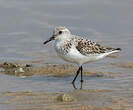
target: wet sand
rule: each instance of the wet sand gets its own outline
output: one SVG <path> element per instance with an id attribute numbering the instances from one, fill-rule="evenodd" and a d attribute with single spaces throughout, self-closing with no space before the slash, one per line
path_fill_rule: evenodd
<path id="1" fill-rule="evenodd" d="M 35 78 L 39 75 L 41 77 L 37 79 L 42 81 L 41 76 L 46 77 L 42 83 L 44 83 L 44 88 L 43 92 L 37 89 L 33 90 L 32 89 L 28 91 L 26 90 L 20 90 L 15 92 L 9 91 L 6 89 L 7 91 L 0 92 L 0 105 L 2 109 L 3 110 L 133 110 L 133 95 L 132 93 L 133 89 L 130 85 L 132 81 L 130 82 L 126 81 L 122 82 L 116 81 L 122 76 L 118 76 L 122 73 L 117 73 L 92 71 L 90 72 L 86 67 L 84 77 L 88 77 L 96 79 L 96 78 L 100 78 L 100 77 L 106 81 L 107 79 L 111 79 L 117 82 L 116 84 L 117 85 L 114 89 L 114 86 L 111 86 L 107 83 L 107 88 L 103 82 L 103 85 L 98 89 L 96 85 L 96 89 L 85 89 L 90 87 L 86 87 L 89 83 L 88 84 L 85 80 L 84 86 L 85 86 L 83 90 L 76 90 L 72 88 L 67 88 L 67 86 L 71 86 L 70 80 L 69 80 L 69 84 L 63 85 L 61 85 L 62 81 L 67 82 L 67 78 L 68 80 L 73 73 L 76 71 L 77 67 L 70 65 L 64 65 L 46 64 L 42 67 L 38 66 L 33 66 L 30 64 L 23 64 L 15 63 L 11 62 L 13 63 L 1 63 L 1 66 L 4 70 L 0 73 L 4 75 L 15 76 L 19 78 L 23 77 L 22 83 L 26 82 L 26 78 L 31 80 Z M 53 83 L 52 87 L 48 84 L 49 85 L 45 85 L 45 83 L 46 83 L 50 82 L 48 77 L 51 77 L 51 83 Z M 58 77 L 58 79 L 60 79 L 59 83 L 56 85 L 57 80 L 53 77 Z M 22 67 L 24 71 L 17 71 L 17 72 L 14 70 L 18 70 Z M 129 63 L 132 69 L 131 63 L 125 61 L 125 65 Z M 61 86 L 62 90 L 59 90 L 57 86 Z M 51 87 L 56 88 L 58 89 L 56 89 L 50 90 Z M 41 88 L 42 84 L 36 86 L 41 86 L 38 88 Z M 48 91 L 49 92 L 44 92 L 46 91 L 46 86 Z M 121 66 L 121 68 L 125 68 L 125 66 Z M 44 82 L 47 78 L 48 81 Z M 97 80 L 94 84 L 98 83 Z M 129 87 L 125 86 L 129 84 Z M 20 82 L 16 80 L 16 82 L 18 82 L 19 83 Z M 113 65 L 117 65 L 115 64 L 110 64 Z M 109 89 L 108 86 L 109 86 L 111 87 Z M 15 86 L 16 90 L 18 89 Z M 62 89 L 65 88 L 67 89 Z"/>
<path id="2" fill-rule="evenodd" d="M 133 98 L 132 91 L 128 91 L 127 93 L 123 93 L 123 97 L 121 91 L 100 90 L 94 90 L 88 89 L 90 90 L 75 90 L 67 92 L 49 93 L 51 92 L 36 92 L 32 91 L 18 92 L 2 92 L 0 98 L 1 100 L 5 100 L 4 101 L 0 101 L 0 105 L 5 106 L 9 109 L 7 110 L 133 110 Z"/>

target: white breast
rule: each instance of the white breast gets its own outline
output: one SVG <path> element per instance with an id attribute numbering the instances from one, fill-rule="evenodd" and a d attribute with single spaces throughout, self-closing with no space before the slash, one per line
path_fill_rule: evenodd
<path id="1" fill-rule="evenodd" d="M 72 45 L 72 46 L 68 51 L 67 53 L 63 47 L 63 43 L 61 42 L 57 42 L 59 43 L 55 43 L 55 49 L 57 53 L 60 57 L 66 61 L 73 63 L 75 63 L 79 65 L 81 65 L 87 61 L 88 61 L 88 57 L 83 55 L 76 49 L 75 45 Z"/>

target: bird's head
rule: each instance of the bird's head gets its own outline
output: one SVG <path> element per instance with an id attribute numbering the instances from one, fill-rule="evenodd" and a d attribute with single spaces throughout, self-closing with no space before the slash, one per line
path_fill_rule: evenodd
<path id="1" fill-rule="evenodd" d="M 67 28 L 63 27 L 59 26 L 61 27 L 56 27 L 53 33 L 52 38 L 51 36 L 48 40 L 43 43 L 44 44 L 45 44 L 53 40 L 59 41 L 62 40 L 68 39 L 71 33 L 70 32 Z"/>

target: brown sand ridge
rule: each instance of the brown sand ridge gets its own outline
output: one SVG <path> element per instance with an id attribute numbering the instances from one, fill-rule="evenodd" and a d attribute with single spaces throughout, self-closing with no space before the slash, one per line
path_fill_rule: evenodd
<path id="1" fill-rule="evenodd" d="M 10 63 L 6 63 L 8 62 L 0 64 L 0 68 L 1 66 L 4 70 L 3 73 L 10 75 L 20 76 L 24 76 L 39 75 L 47 75 L 58 76 L 62 76 L 71 75 L 75 73 L 77 69 L 78 68 L 72 65 L 65 65 L 49 64 L 44 65 L 46 66 L 37 67 L 33 66 L 30 64 L 26 64 Z M 84 74 L 91 74 L 95 72 L 88 72 L 86 68 L 84 71 Z"/>
<path id="2" fill-rule="evenodd" d="M 10 75 L 21 76 L 25 76 L 40 75 L 46 75 L 58 77 L 66 76 L 70 75 L 74 75 L 76 72 L 78 68 L 72 65 L 51 64 L 45 64 L 45 66 L 36 67 L 31 65 L 32 64 L 23 64 L 13 63 L 9 63 L 5 62 L 5 63 L 0 64 L 0 67 L 4 69 L 2 72 L 2 73 Z M 110 73 L 112 74 L 112 72 L 106 72 L 106 73 L 94 70 L 90 70 L 89 68 L 89 72 L 87 68 L 85 68 L 84 71 L 84 75 L 90 75 L 100 77 L 110 77 L 114 78 L 110 75 L 111 76 L 106 75 L 107 73 L 111 74 Z"/>

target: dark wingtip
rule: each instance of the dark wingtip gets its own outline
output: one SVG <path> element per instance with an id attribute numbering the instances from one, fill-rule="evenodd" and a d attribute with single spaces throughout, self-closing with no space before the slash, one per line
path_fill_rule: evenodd
<path id="1" fill-rule="evenodd" d="M 122 49 L 121 48 L 117 48 L 115 49 L 121 51 Z"/>

